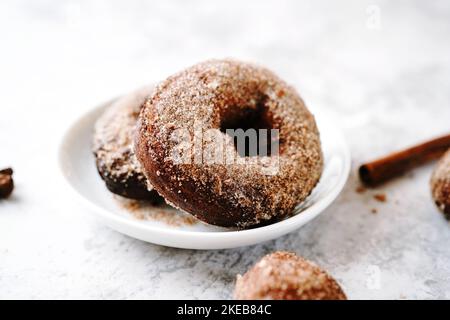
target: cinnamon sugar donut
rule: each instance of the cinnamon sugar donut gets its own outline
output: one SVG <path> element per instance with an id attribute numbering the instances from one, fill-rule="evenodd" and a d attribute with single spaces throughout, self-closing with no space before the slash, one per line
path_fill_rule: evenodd
<path id="1" fill-rule="evenodd" d="M 113 102 L 95 124 L 93 140 L 93 152 L 95 156 L 97 168 L 100 175 L 105 182 L 107 188 L 112 192 L 121 196 L 134 199 L 146 199 L 154 202 L 162 200 L 150 184 L 147 183 L 147 179 L 143 173 L 140 165 L 135 156 L 133 148 L 133 138 L 140 109 L 147 96 L 153 90 L 153 86 L 149 86 L 137 90 Z"/>
<path id="2" fill-rule="evenodd" d="M 313 116 L 308 110 L 294 88 L 288 85 L 269 70 L 254 65 L 231 60 L 212 60 L 195 65 L 170 77 L 157 86 L 153 94 L 145 103 L 139 117 L 135 146 L 137 156 L 149 181 L 168 202 L 208 223 L 226 227 L 248 228 L 278 220 L 290 214 L 296 206 L 309 195 L 321 176 L 323 161 L 318 130 Z M 274 129 L 279 130 L 279 155 L 246 156 L 237 152 L 233 139 L 223 131 L 230 128 Z M 227 161 L 209 161 L 212 146 L 212 153 L 217 152 Z M 205 138 L 205 133 L 216 133 L 220 143 Z M 186 139 L 181 144 L 178 138 L 180 131 Z"/>
<path id="3" fill-rule="evenodd" d="M 313 263 L 306 260 L 292 253 L 283 251 L 270 254 L 264 257 L 252 268 L 242 276 L 238 274 L 234 294 L 234 298 L 238 300 L 347 300 L 346 296 L 338 283 L 327 273 Z"/>
<path id="4" fill-rule="evenodd" d="M 431 184 L 432 195 L 435 202 L 438 207 L 444 214 L 447 219 L 450 220 L 450 148 L 442 157 L 439 161 L 434 170 L 432 175 L 430 184 Z"/>

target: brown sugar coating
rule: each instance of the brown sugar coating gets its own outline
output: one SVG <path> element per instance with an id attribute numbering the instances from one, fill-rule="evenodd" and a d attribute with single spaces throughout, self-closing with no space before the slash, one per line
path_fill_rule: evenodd
<path id="1" fill-rule="evenodd" d="M 160 201 L 160 197 L 148 182 L 135 155 L 133 145 L 133 141 L 137 120 L 142 104 L 147 96 L 152 92 L 153 87 L 144 87 L 124 96 L 113 102 L 95 124 L 93 140 L 93 152 L 95 156 L 97 168 L 100 175 L 105 182 L 108 189 L 114 193 L 128 198 L 137 199 L 147 199 L 151 201 Z"/>
<path id="2" fill-rule="evenodd" d="M 450 220 L 450 148 L 442 157 L 438 163 L 432 175 L 430 184 L 433 198 L 436 204 L 441 211 L 445 214 L 446 218 Z"/>
<path id="3" fill-rule="evenodd" d="M 226 227 L 247 228 L 269 223 L 287 216 L 303 200 L 309 195 L 321 176 L 323 161 L 319 135 L 314 118 L 294 88 L 288 85 L 269 70 L 254 65 L 231 60 L 211 60 L 193 66 L 170 77 L 157 86 L 152 96 L 145 103 L 139 118 L 139 130 L 136 137 L 136 153 L 147 177 L 160 194 L 170 203 L 208 223 Z M 238 154 L 232 138 L 225 133 L 226 129 L 245 127 L 260 129 L 279 129 L 279 158 L 273 155 L 246 157 Z M 184 161 L 177 161 L 173 156 L 175 150 L 179 151 L 180 141 L 173 137 L 181 131 L 187 134 L 187 146 L 179 155 Z M 214 152 L 218 151 L 219 159 L 235 159 L 235 161 L 209 161 L 211 146 Z M 218 140 L 208 140 L 203 132 L 217 133 Z M 199 139 L 199 132 L 203 134 L 203 138 Z"/>
<path id="4" fill-rule="evenodd" d="M 282 251 L 269 254 L 264 257 L 254 266 L 242 276 L 238 275 L 234 293 L 234 298 L 238 300 L 345 300 L 347 299 L 345 294 L 339 285 L 331 276 L 314 264 L 292 253 Z"/>

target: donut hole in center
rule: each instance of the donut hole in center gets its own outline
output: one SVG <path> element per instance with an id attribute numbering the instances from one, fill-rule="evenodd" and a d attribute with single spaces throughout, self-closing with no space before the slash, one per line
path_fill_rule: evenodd
<path id="1" fill-rule="evenodd" d="M 273 116 L 266 104 L 268 98 L 264 96 L 257 101 L 256 106 L 250 107 L 228 107 L 226 113 L 222 115 L 220 128 L 221 132 L 225 133 L 233 138 L 235 148 L 239 156 L 244 157 L 267 156 L 271 156 L 275 150 L 279 143 L 279 136 L 271 129 L 275 129 Z"/>

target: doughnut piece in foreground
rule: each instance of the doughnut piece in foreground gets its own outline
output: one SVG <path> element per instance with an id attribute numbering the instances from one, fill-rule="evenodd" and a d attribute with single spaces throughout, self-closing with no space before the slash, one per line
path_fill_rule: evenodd
<path id="1" fill-rule="evenodd" d="M 238 300 L 345 300 L 347 299 L 345 294 L 337 282 L 323 270 L 314 264 L 292 253 L 280 251 L 265 256 L 252 268 L 242 276 L 238 275 L 234 293 L 234 298 Z"/>
<path id="2" fill-rule="evenodd" d="M 95 157 L 98 171 L 105 183 L 107 188 L 114 193 L 127 198 L 136 199 L 143 199 L 159 203 L 162 199 L 148 182 L 135 155 L 133 143 L 137 120 L 142 105 L 146 97 L 153 91 L 153 86 L 149 86 L 137 90 L 120 98 L 111 104 L 96 122 L 94 130 L 92 149 Z"/>
<path id="3" fill-rule="evenodd" d="M 193 66 L 170 77 L 158 85 L 153 94 L 145 103 L 139 118 L 139 128 L 136 138 L 136 154 L 149 181 L 168 202 L 207 223 L 225 227 L 248 228 L 270 223 L 283 218 L 292 213 L 295 207 L 309 195 L 321 176 L 323 161 L 319 133 L 313 117 L 294 88 L 288 85 L 269 70 L 251 64 L 230 60 L 211 60 Z M 279 131 L 279 154 L 248 156 L 237 151 L 232 137 L 226 132 L 230 129 L 274 129 Z M 180 135 L 187 139 L 180 142 Z"/>
<path id="4" fill-rule="evenodd" d="M 434 200 L 437 206 L 445 215 L 446 219 L 450 220 L 450 148 L 442 157 L 439 161 L 434 170 L 430 181 L 432 194 Z"/>

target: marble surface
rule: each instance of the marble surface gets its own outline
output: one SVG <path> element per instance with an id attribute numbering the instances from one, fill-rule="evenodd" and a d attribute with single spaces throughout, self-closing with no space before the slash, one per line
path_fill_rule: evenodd
<path id="1" fill-rule="evenodd" d="M 377 190 L 356 194 L 358 183 L 355 171 L 360 163 L 388 152 L 450 130 L 450 6 L 448 1 L 226 1 L 85 1 L 0 1 L 0 147 L 0 166 L 13 165 L 16 188 L 11 199 L 0 202 L 0 298 L 84 298 L 93 299 L 230 298 L 236 274 L 243 272 L 264 254 L 277 250 L 293 251 L 320 264 L 338 279 L 351 299 L 389 299 L 450 298 L 450 226 L 432 204 L 428 184 L 432 163 Z M 196 251 L 166 248 L 131 239 L 104 226 L 64 191 L 56 165 L 56 151 L 63 132 L 74 119 L 100 102 L 144 84 L 161 79 L 186 66 L 211 57 L 233 57 L 264 64 L 297 87 L 312 111 L 322 109 L 334 116 L 344 131 L 352 152 L 352 174 L 342 194 L 322 215 L 298 231 L 270 242 L 234 250 Z M 377 191 L 387 194 L 387 203 L 378 202 L 372 198 Z"/>

